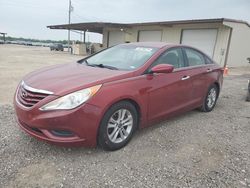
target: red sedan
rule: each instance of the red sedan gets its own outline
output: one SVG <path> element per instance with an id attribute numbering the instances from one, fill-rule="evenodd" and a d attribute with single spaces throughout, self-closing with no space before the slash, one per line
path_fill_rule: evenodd
<path id="1" fill-rule="evenodd" d="M 115 46 L 83 59 L 75 63 L 53 66 L 36 71 L 28 75 L 20 82 L 15 95 L 14 104 L 19 125 L 27 133 L 39 139 L 52 143 L 65 146 L 94 146 L 98 145 L 107 150 L 114 150 L 119 149 L 127 144 L 137 129 L 146 127 L 160 121 L 187 111 L 198 108 L 205 112 L 211 111 L 215 106 L 223 82 L 223 70 L 204 53 L 194 48 L 181 45 L 172 45 L 164 43 L 129 43 Z"/>

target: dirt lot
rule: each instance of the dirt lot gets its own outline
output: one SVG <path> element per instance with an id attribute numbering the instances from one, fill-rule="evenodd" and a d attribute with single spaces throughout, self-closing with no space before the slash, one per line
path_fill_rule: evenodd
<path id="1" fill-rule="evenodd" d="M 32 71 L 40 68 L 46 66 L 57 64 L 61 64 L 75 61 L 83 57 L 77 56 L 70 55 L 66 52 L 60 52 L 50 51 L 48 47 L 34 47 L 30 46 L 8 45 L 0 45 L 0 92 L 0 103 L 4 104 L 12 102 L 13 98 L 13 94 L 17 85 L 24 75 Z"/>
<path id="2" fill-rule="evenodd" d="M 250 71 L 243 69 L 234 70 L 235 74 L 226 77 L 221 95 L 214 111 L 205 114 L 195 110 L 138 132 L 126 147 L 116 152 L 106 152 L 99 149 L 77 148 L 63 148 L 50 145 L 36 140 L 21 131 L 16 124 L 13 108 L 11 104 L 13 93 L 16 85 L 23 75 L 32 70 L 47 65 L 57 63 L 70 62 L 80 57 L 52 52 L 47 49 L 31 47 L 9 46 L 0 46 L 0 65 L 1 69 L 0 76 L 0 167 L 0 187 L 200 187 L 250 187 L 250 103 L 245 102 L 247 80 L 250 76 Z"/>

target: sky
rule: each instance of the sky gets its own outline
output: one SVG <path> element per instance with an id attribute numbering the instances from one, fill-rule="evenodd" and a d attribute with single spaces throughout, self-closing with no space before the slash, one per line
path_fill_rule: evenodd
<path id="1" fill-rule="evenodd" d="M 71 0 L 73 8 L 71 23 L 92 22 L 96 21 L 101 22 L 109 22 L 128 23 L 137 22 L 160 21 L 195 19 L 222 18 L 227 18 L 244 20 L 250 23 L 250 0 L 166 0 Z M 67 40 L 67 31 L 63 30 L 52 30 L 47 28 L 46 26 L 51 25 L 64 24 L 68 23 L 68 8 L 69 0 L 0 0 L 0 32 L 6 32 L 9 36 L 29 38 L 40 39 Z M 86 39 L 92 42 L 101 42 L 102 36 L 99 34 L 88 33 Z M 76 40 L 80 40 L 80 35 L 76 33 L 72 33 L 71 39 Z"/>

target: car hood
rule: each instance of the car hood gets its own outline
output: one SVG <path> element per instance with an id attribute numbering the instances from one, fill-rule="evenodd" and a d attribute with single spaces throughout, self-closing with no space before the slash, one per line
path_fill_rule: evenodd
<path id="1" fill-rule="evenodd" d="M 24 78 L 24 82 L 29 86 L 33 88 L 50 91 L 57 95 L 61 96 L 75 91 L 96 85 L 118 80 L 130 77 L 133 73 L 132 72 L 117 70 L 112 70 L 105 68 L 86 66 L 85 64 L 73 63 L 69 63 L 71 64 L 66 64 L 47 67 L 31 73 Z"/>

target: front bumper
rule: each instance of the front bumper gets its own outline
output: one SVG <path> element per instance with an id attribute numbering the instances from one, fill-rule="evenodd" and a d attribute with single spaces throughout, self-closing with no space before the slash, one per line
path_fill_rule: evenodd
<path id="1" fill-rule="evenodd" d="M 14 105 L 17 117 L 17 121 L 20 126 L 25 132 L 38 139 L 43 140 L 50 143 L 62 146 L 81 146 L 92 147 L 96 146 L 96 141 L 101 114 L 101 110 L 100 108 L 90 104 L 84 104 L 76 109 L 68 110 L 44 111 L 40 111 L 36 105 L 30 109 L 24 108 L 19 104 L 15 101 Z M 72 133 L 71 135 L 62 135 L 54 134 L 55 131 L 66 131 Z"/>

